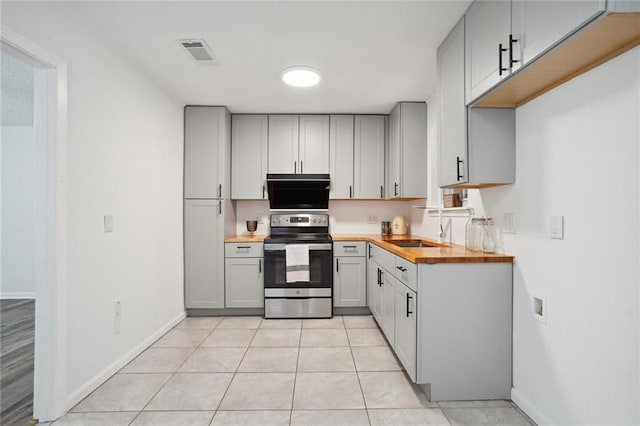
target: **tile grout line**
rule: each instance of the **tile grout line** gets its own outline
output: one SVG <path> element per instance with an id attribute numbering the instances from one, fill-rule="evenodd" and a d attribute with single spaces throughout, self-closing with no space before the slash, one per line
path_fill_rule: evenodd
<path id="1" fill-rule="evenodd" d="M 363 401 L 365 414 L 367 419 L 367 421 L 371 426 L 371 420 L 369 415 L 369 411 L 364 393 L 358 370 L 353 353 L 353 347 L 349 338 L 349 334 L 345 325 L 345 332 L 347 336 L 347 340 L 349 345 L 349 350 L 354 366 L 356 376 L 361 393 Z"/>
<path id="2" fill-rule="evenodd" d="M 294 374 L 294 379 L 292 395 L 291 400 L 291 408 L 289 414 L 289 426 L 291 426 L 292 422 L 294 405 L 296 385 L 297 381 L 298 373 L 298 366 L 300 357 L 301 345 L 303 326 L 303 319 L 300 324 L 300 335 L 298 341 L 298 348 L 296 360 L 296 366 Z"/>

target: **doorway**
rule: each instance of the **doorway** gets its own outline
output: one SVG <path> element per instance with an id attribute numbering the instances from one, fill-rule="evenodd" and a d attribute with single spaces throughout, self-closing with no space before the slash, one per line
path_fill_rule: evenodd
<path id="1" fill-rule="evenodd" d="M 2 134 L 0 150 L 1 173 L 0 184 L 0 256 L 2 271 L 0 275 L 0 295 L 2 311 L 2 351 L 3 363 L 0 379 L 2 398 L 1 424 L 22 424 L 34 417 L 42 421 L 53 420 L 66 412 L 65 376 L 66 317 L 64 299 L 66 263 L 64 246 L 66 241 L 65 203 L 66 112 L 66 67 L 63 62 L 8 28 L 2 27 L 0 45 L 2 72 Z"/>

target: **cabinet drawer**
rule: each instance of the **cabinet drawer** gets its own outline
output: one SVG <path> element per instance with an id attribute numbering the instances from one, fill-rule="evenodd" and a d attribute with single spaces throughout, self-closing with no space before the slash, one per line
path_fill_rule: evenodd
<path id="1" fill-rule="evenodd" d="M 340 242 L 334 242 L 333 246 L 334 252 L 334 257 L 364 257 L 366 252 L 366 242 L 342 241 Z"/>
<path id="2" fill-rule="evenodd" d="M 400 281 L 411 289 L 415 292 L 417 292 L 417 265 L 406 260 L 396 255 L 395 263 L 395 267 L 394 274 Z"/>
<path id="3" fill-rule="evenodd" d="M 229 258 L 234 257 L 243 257 L 247 258 L 254 257 L 263 257 L 263 243 L 225 243 L 225 257 Z"/>
<path id="4" fill-rule="evenodd" d="M 373 244 L 370 244 L 370 257 L 376 261 L 382 268 L 386 269 L 389 273 L 394 274 L 396 264 L 395 263 L 395 258 L 396 256 L 392 253 L 385 250 Z"/>

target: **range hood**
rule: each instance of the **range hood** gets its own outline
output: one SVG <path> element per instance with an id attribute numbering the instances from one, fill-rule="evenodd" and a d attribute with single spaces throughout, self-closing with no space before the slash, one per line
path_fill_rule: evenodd
<path id="1" fill-rule="evenodd" d="M 268 197 L 271 210 L 286 211 L 324 211 L 328 210 L 329 195 L 330 187 L 330 178 L 329 174 L 267 174 L 267 181 Z"/>

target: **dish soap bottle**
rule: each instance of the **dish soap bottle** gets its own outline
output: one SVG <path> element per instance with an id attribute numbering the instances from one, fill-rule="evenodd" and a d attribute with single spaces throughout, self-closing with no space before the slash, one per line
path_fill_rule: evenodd
<path id="1" fill-rule="evenodd" d="M 489 217 L 486 222 L 483 243 L 483 250 L 488 253 L 495 253 L 496 247 L 496 237 L 495 228 L 493 222 L 493 218 Z"/>

